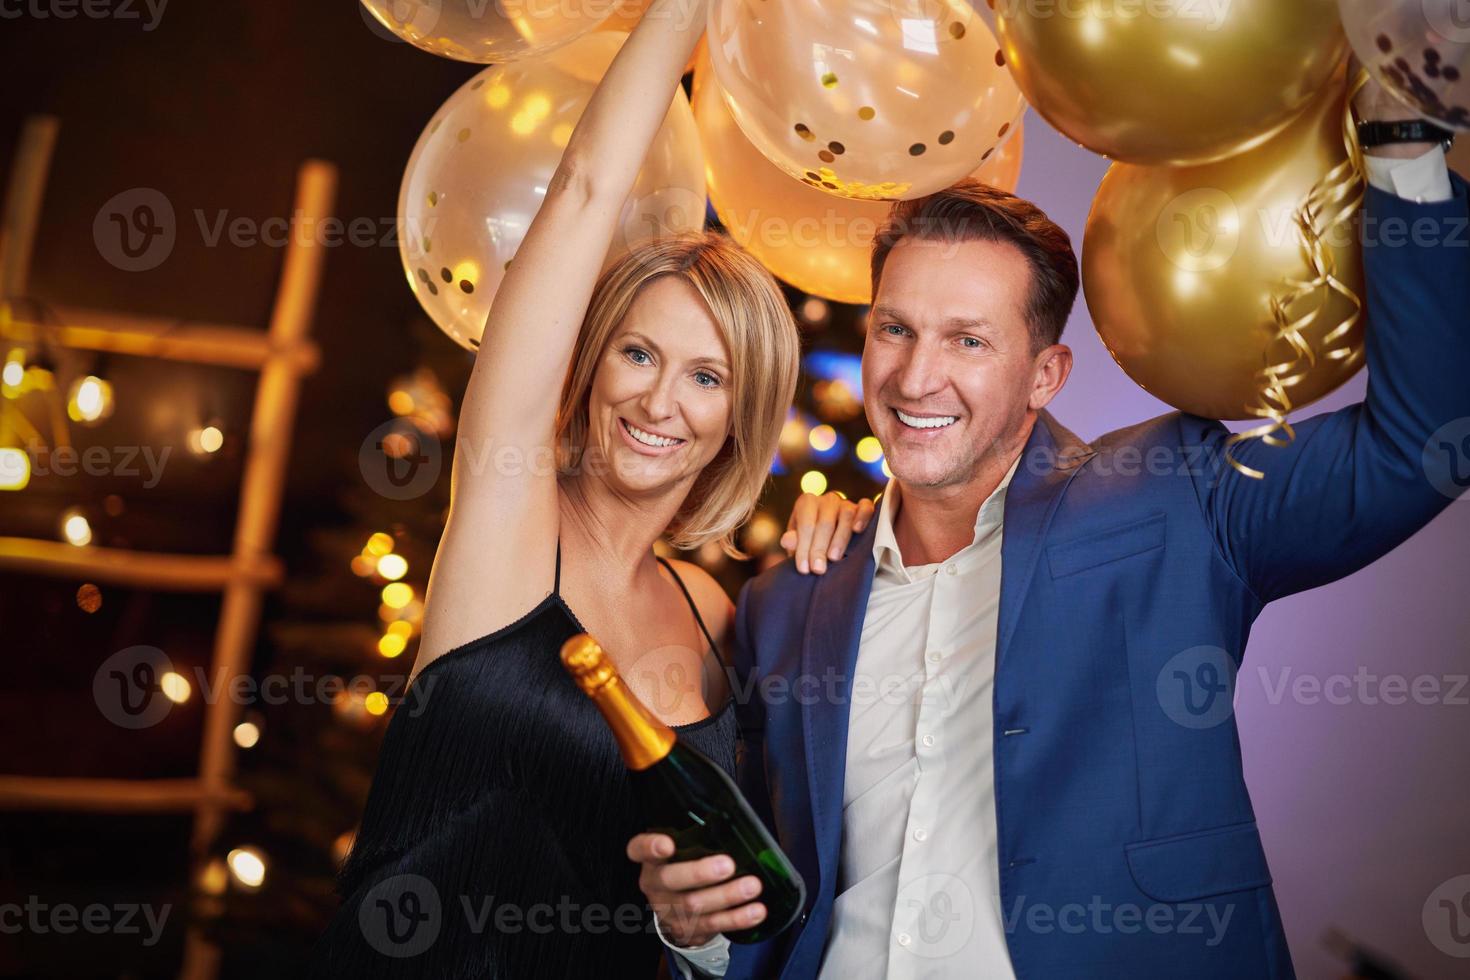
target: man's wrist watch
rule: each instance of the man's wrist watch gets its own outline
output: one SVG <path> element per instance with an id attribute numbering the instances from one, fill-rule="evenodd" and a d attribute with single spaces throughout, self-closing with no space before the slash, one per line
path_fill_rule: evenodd
<path id="1" fill-rule="evenodd" d="M 1358 122 L 1357 129 L 1360 145 L 1365 148 L 1396 143 L 1438 143 L 1448 150 L 1453 142 L 1455 133 L 1422 119 L 1406 119 L 1408 120 Z"/>

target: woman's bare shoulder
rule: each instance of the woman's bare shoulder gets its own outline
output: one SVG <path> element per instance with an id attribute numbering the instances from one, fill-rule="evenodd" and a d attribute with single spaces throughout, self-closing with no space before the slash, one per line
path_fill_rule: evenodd
<path id="1" fill-rule="evenodd" d="M 672 558 L 668 560 L 689 591 L 708 630 L 717 643 L 723 644 L 728 632 L 732 629 L 735 610 L 734 604 L 720 583 L 702 567 L 692 562 Z"/>

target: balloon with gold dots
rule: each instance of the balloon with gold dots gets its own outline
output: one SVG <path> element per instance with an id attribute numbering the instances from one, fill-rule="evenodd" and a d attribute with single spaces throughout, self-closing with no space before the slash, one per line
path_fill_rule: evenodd
<path id="1" fill-rule="evenodd" d="M 537 0 L 362 0 L 363 8 L 387 33 L 385 37 L 400 39 L 432 54 L 464 62 L 499 63 L 540 56 L 594 30 L 616 10 L 620 0 L 585 0 L 576 4 L 545 3 Z"/>
<path id="2" fill-rule="evenodd" d="M 628 35 L 614 31 L 596 31 L 539 60 L 489 67 L 456 91 L 434 115 L 411 154 L 401 185 L 398 207 L 399 252 L 410 287 L 433 321 L 463 347 L 477 348 L 494 295 L 544 197 L 577 122 L 601 78 Z M 643 240 L 702 229 L 706 210 L 704 164 L 692 113 L 684 93 L 678 90 L 624 207 L 608 258 L 609 263 Z"/>
<path id="3" fill-rule="evenodd" d="M 843 197 L 864 200 L 909 199 L 937 191 L 968 175 L 997 152 L 1011 133 L 1026 106 L 993 33 L 966 0 L 853 0 L 836 5 L 826 0 L 713 0 L 708 39 L 713 68 L 736 123 L 751 143 L 774 164 L 808 186 Z"/>

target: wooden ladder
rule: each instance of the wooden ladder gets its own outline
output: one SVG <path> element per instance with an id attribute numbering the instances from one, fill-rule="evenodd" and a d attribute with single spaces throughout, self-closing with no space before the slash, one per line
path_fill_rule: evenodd
<path id="1" fill-rule="evenodd" d="M 54 117 L 27 119 L 16 154 L 0 222 L 0 307 L 10 307 L 12 315 L 0 318 L 0 339 L 25 345 L 45 341 L 66 348 L 257 371 L 258 377 L 232 550 L 228 555 L 165 554 L 34 539 L 0 537 L 0 571 L 175 592 L 220 592 L 223 598 L 209 665 L 211 691 L 224 691 L 247 670 L 258 628 L 264 592 L 282 583 L 283 569 L 273 551 L 301 379 L 316 368 L 320 356 L 309 335 L 324 259 L 324 245 L 307 235 L 291 235 L 268 328 L 198 323 L 56 307 L 45 325 L 24 316 L 27 279 L 58 122 Z M 241 714 L 235 698 L 215 697 L 206 706 L 198 774 L 195 778 L 140 780 L 0 775 L 0 810 L 136 813 L 193 812 L 191 893 L 230 812 L 252 807 L 250 795 L 234 784 L 236 758 L 233 732 Z M 337 177 L 333 164 L 308 159 L 297 172 L 294 214 L 309 228 L 319 227 L 333 206 Z M 193 925 L 188 928 L 181 979 L 210 980 L 218 975 L 221 952 Z"/>

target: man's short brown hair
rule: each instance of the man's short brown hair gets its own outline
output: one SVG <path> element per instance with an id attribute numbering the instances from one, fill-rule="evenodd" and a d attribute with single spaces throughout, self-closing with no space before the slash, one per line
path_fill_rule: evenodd
<path id="1" fill-rule="evenodd" d="M 1024 310 L 1036 352 L 1059 341 L 1079 290 L 1079 267 L 1068 235 L 1032 203 L 984 183 L 970 176 L 945 189 L 924 197 L 895 203 L 874 237 L 871 256 L 871 284 L 875 299 L 884 266 L 892 248 L 906 238 L 939 242 L 985 241 L 1006 242 L 1020 250 L 1032 272 L 1030 294 Z"/>

